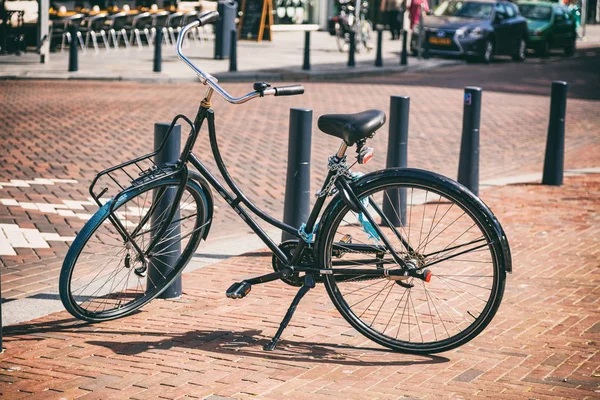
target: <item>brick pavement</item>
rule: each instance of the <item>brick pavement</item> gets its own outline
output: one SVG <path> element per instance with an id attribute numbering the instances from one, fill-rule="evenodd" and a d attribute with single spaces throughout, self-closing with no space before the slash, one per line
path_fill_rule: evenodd
<path id="1" fill-rule="evenodd" d="M 0 358 L 0 391 L 5 398 L 162 399 L 197 398 L 325 399 L 472 398 L 517 399 L 591 399 L 600 397 L 600 313 L 600 268 L 600 174 L 567 177 L 562 188 L 527 184 L 482 189 L 481 197 L 493 208 L 510 238 L 515 272 L 509 276 L 503 304 L 493 322 L 478 338 L 456 350 L 427 358 L 388 352 L 355 333 L 337 313 L 321 285 L 303 300 L 277 351 L 268 354 L 260 349 L 274 332 L 295 290 L 278 282 L 255 287 L 247 299 L 236 301 L 225 299 L 224 292 L 231 282 L 245 276 L 269 271 L 269 254 L 258 251 L 186 274 L 183 298 L 172 301 L 154 301 L 135 315 L 122 320 L 92 325 L 75 321 L 64 311 L 5 330 L 5 352 Z"/>

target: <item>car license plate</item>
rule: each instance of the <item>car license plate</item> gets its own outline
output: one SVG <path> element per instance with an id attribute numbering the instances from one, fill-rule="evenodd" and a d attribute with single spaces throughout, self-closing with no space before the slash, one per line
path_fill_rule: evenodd
<path id="1" fill-rule="evenodd" d="M 429 37 L 429 42 L 430 44 L 439 45 L 443 45 L 447 46 L 451 45 L 451 39 L 449 38 Z"/>

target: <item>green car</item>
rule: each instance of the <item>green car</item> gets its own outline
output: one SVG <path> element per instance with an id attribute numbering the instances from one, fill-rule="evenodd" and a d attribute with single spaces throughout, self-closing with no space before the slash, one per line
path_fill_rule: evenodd
<path id="1" fill-rule="evenodd" d="M 576 41 L 577 37 L 576 28 L 576 20 L 567 7 L 559 3 L 541 2 L 525 1 L 527 2 L 519 2 L 518 5 L 521 15 L 527 19 L 528 25 L 529 37 L 527 43 L 527 47 L 534 50 L 538 54 L 542 56 L 546 55 L 553 49 L 558 48 L 563 49 L 565 54 L 569 56 L 574 54 L 576 47 Z"/>

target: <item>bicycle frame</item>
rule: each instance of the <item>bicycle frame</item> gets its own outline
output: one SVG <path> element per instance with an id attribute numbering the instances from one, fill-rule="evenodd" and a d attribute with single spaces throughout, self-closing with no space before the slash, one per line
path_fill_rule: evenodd
<path id="1" fill-rule="evenodd" d="M 298 264 L 303 251 L 307 244 L 303 239 L 298 229 L 272 217 L 259 208 L 249 199 L 245 195 L 233 180 L 227 169 L 219 151 L 216 134 L 214 110 L 210 109 L 210 99 L 214 91 L 210 87 L 197 113 L 194 123 L 195 128 L 190 133 L 178 162 L 184 165 L 189 161 L 227 203 L 234 209 L 246 224 L 252 229 L 277 257 L 283 263 L 287 266 Z M 232 194 L 208 170 L 192 150 L 201 128 L 206 119 L 208 124 L 209 139 L 212 153 L 216 162 L 217 166 Z M 299 246 L 294 256 L 291 260 L 286 256 L 278 246 L 254 220 L 242 206 L 246 206 L 252 213 L 271 225 L 284 231 L 299 239 Z M 312 232 L 318 217 L 326 200 L 325 196 L 318 198 L 305 225 L 305 232 Z M 334 173 L 330 170 L 323 187 L 327 185 Z M 346 149 L 344 144 L 338 153 L 342 156 Z"/>

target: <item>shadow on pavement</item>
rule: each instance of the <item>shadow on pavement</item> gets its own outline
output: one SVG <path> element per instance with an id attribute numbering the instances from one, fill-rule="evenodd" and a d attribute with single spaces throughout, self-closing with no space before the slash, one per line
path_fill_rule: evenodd
<path id="1" fill-rule="evenodd" d="M 590 47 L 583 49 L 579 49 L 574 57 L 567 57 L 557 52 L 546 58 L 537 57 L 531 54 L 524 63 L 515 62 L 507 57 L 499 58 L 489 65 L 474 63 L 474 64 L 449 66 L 422 72 L 410 72 L 390 74 L 383 76 L 369 76 L 344 79 L 336 82 L 341 83 L 355 82 L 378 84 L 419 86 L 425 86 L 456 89 L 462 89 L 467 86 L 481 86 L 485 91 L 502 92 L 514 94 L 550 95 L 550 85 L 553 80 L 560 80 L 565 81 L 569 84 L 568 93 L 569 98 L 575 98 L 593 100 L 600 100 L 600 47 Z"/>
<path id="2" fill-rule="evenodd" d="M 254 357 L 261 359 L 318 363 L 329 363 L 341 365 L 372 366 L 433 364 L 449 362 L 448 358 L 431 355 L 423 356 L 394 353 L 384 348 L 360 347 L 309 342 L 281 340 L 276 350 L 272 352 L 263 350 L 262 347 L 269 342 L 270 338 L 265 338 L 260 330 L 248 330 L 239 332 L 223 331 L 194 330 L 180 335 L 174 335 L 165 340 L 164 333 L 150 333 L 144 332 L 144 336 L 149 335 L 156 335 L 164 337 L 155 341 L 85 341 L 91 345 L 106 347 L 119 354 L 134 355 L 150 350 L 167 350 L 174 347 L 181 348 L 188 348 L 221 354 L 233 354 L 237 356 Z M 394 357 L 398 355 L 407 359 L 381 361 L 381 353 L 385 353 Z M 127 332 L 101 332 L 103 333 L 122 334 Z M 130 333 L 139 335 L 138 332 Z"/>
<path id="3" fill-rule="evenodd" d="M 423 364 L 434 364 L 450 362 L 448 358 L 432 355 L 423 356 L 395 353 L 385 348 L 369 347 L 359 347 L 322 343 L 282 340 L 274 352 L 265 351 L 261 348 L 271 339 L 263 336 L 261 330 L 247 330 L 238 332 L 223 330 L 195 330 L 179 334 L 171 334 L 164 332 L 121 330 L 98 330 L 99 325 L 80 321 L 73 317 L 54 321 L 18 325 L 5 328 L 4 333 L 5 338 L 25 336 L 17 340 L 30 341 L 41 341 L 60 332 L 69 332 L 81 335 L 89 334 L 91 339 L 100 336 L 110 335 L 112 340 L 86 340 L 85 343 L 110 349 L 116 354 L 135 355 L 151 350 L 167 350 L 173 348 L 186 348 L 221 354 L 234 354 L 238 356 L 253 357 L 272 360 L 364 366 L 379 366 L 394 365 L 403 366 Z M 132 335 L 144 340 L 125 341 L 127 335 Z M 157 340 L 146 340 L 156 336 Z"/>

